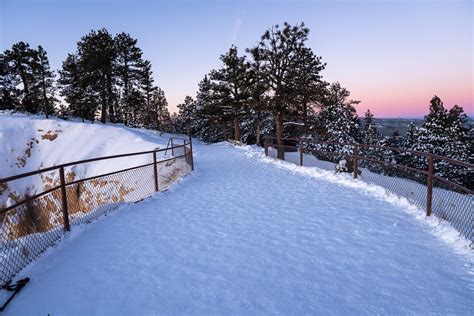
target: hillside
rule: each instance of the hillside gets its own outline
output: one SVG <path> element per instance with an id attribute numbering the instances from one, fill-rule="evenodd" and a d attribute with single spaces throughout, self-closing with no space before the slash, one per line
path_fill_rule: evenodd
<path id="1" fill-rule="evenodd" d="M 169 135 L 161 136 L 157 133 L 149 133 L 145 136 L 139 130 L 126 128 L 120 125 L 114 126 L 97 123 L 93 124 L 55 119 L 45 119 L 40 117 L 24 115 L 12 115 L 3 112 L 0 116 L 0 178 L 36 170 L 68 162 L 117 154 L 145 151 L 160 147 L 166 147 Z M 0 206 L 4 205 L 8 206 L 19 200 L 25 195 L 32 195 L 36 192 L 40 192 L 58 181 L 58 175 L 53 172 L 48 172 L 40 175 L 14 181 L 4 184 L 0 188 Z M 66 175 L 69 181 L 89 176 L 101 174 L 151 162 L 152 155 L 137 156 L 132 159 L 124 158 L 97 162 L 75 166 L 66 169 Z"/>

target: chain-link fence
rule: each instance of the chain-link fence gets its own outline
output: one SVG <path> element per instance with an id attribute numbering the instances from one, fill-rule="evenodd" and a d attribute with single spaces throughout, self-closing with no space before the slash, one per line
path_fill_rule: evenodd
<path id="1" fill-rule="evenodd" d="M 427 216 L 434 215 L 440 219 L 448 222 L 466 238 L 474 242 L 473 222 L 474 224 L 473 193 L 474 165 L 467 163 L 431 154 L 398 148 L 364 144 L 344 144 L 332 142 L 322 142 L 308 139 L 284 138 L 277 142 L 276 138 L 267 136 L 265 140 L 265 155 L 276 158 L 280 157 L 287 161 L 304 166 L 315 166 L 340 172 L 347 172 L 352 173 L 353 177 L 382 187 L 389 193 L 403 197 L 421 209 L 426 210 Z"/>
<path id="2" fill-rule="evenodd" d="M 166 190 L 174 183 L 193 169 L 192 144 L 190 139 L 175 139 L 168 142 L 167 148 L 135 153 L 89 159 L 65 164 L 7 178 L 0 179 L 0 284 L 4 284 L 36 257 L 62 237 L 71 226 L 87 223 L 107 212 L 125 203 L 139 201 L 158 191 Z M 112 170 L 106 173 L 95 174 L 98 170 Z M 41 188 L 41 192 L 37 192 L 37 188 Z"/>

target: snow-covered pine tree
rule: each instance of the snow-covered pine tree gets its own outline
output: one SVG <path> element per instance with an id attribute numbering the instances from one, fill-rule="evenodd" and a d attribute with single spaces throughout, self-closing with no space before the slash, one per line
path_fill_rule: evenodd
<path id="1" fill-rule="evenodd" d="M 214 142 L 224 140 L 224 135 L 223 126 L 225 126 L 224 121 L 227 119 L 222 111 L 222 109 L 216 101 L 216 83 L 211 81 L 210 76 L 206 75 L 205 76 L 198 85 L 198 90 L 196 98 L 195 128 L 197 137 L 207 142 Z"/>
<path id="2" fill-rule="evenodd" d="M 446 131 L 448 135 L 449 141 L 446 145 L 445 152 L 446 157 L 465 162 L 473 163 L 474 159 L 474 154 L 472 150 L 472 144 L 469 143 L 469 131 L 466 126 L 467 116 L 464 112 L 463 108 L 455 104 L 448 112 L 448 127 Z M 444 168 L 437 171 L 447 177 L 452 181 L 467 186 L 472 185 L 473 170 L 470 170 L 466 168 L 450 164 Z"/>
<path id="3" fill-rule="evenodd" d="M 285 22 L 282 28 L 276 25 L 267 30 L 262 36 L 258 46 L 264 66 L 265 77 L 269 88 L 268 94 L 270 108 L 275 118 L 275 132 L 278 146 L 283 145 L 283 124 L 284 116 L 288 115 L 300 103 L 293 97 L 292 90 L 295 87 L 294 82 L 294 73 L 292 69 L 297 63 L 299 59 L 299 49 L 303 48 L 308 38 L 309 30 L 303 23 L 298 25 L 292 26 Z M 280 146 L 277 155 L 279 159 L 284 159 L 284 150 Z"/>
<path id="4" fill-rule="evenodd" d="M 322 79 L 321 73 L 325 68 L 326 64 L 321 61 L 321 57 L 315 55 L 310 47 L 301 46 L 297 48 L 296 58 L 292 60 L 293 64 L 291 68 L 292 76 L 293 77 L 291 81 L 292 85 L 291 91 L 292 97 L 296 102 L 293 115 L 294 120 L 302 122 L 303 127 L 290 136 L 302 136 L 307 137 L 310 129 L 310 123 L 309 118 L 314 114 L 316 107 L 320 106 L 320 102 L 325 92 L 327 85 Z"/>
<path id="5" fill-rule="evenodd" d="M 323 100 L 323 105 L 318 117 L 318 131 L 316 138 L 324 141 L 340 143 L 355 143 L 359 141 L 360 137 L 360 122 L 354 105 L 360 102 L 350 99 L 348 99 L 351 93 L 337 82 L 330 85 Z M 352 154 L 354 149 L 350 146 L 320 145 L 331 154 L 325 158 L 337 161 L 343 158 L 345 154 Z"/>
<path id="6" fill-rule="evenodd" d="M 177 130 L 182 133 L 193 135 L 196 133 L 195 124 L 196 103 L 194 99 L 190 96 L 186 96 L 184 102 L 178 105 L 179 112 L 175 123 Z"/>
<path id="7" fill-rule="evenodd" d="M 60 95 L 63 97 L 67 104 L 67 107 L 62 107 L 61 111 L 63 115 L 71 115 L 76 117 L 80 117 L 84 121 L 85 119 L 94 121 L 96 108 L 96 98 L 95 93 L 85 81 L 84 83 L 85 76 L 83 73 L 84 69 L 80 65 L 78 56 L 75 54 L 68 54 L 67 59 L 62 63 L 62 68 L 59 72 L 58 86 Z"/>
<path id="8" fill-rule="evenodd" d="M 418 132 L 418 136 L 413 149 L 420 151 L 448 157 L 454 159 L 464 161 L 468 161 L 472 158 L 472 153 L 466 143 L 468 131 L 464 126 L 466 117 L 462 108 L 456 105 L 449 111 L 444 107 L 443 103 L 439 97 L 434 96 L 430 103 L 430 112 L 425 117 L 424 123 Z M 445 161 L 435 160 L 434 167 L 435 174 L 453 181 L 459 182 L 463 182 L 465 177 L 462 168 L 454 167 Z M 427 159 L 423 157 L 418 157 L 415 161 L 415 167 L 427 170 Z"/>
<path id="9" fill-rule="evenodd" d="M 368 144 L 374 145 L 378 143 L 379 141 L 379 136 L 374 120 L 374 116 L 368 108 L 364 115 L 363 128 L 363 143 Z"/>
<path id="10" fill-rule="evenodd" d="M 441 155 L 445 155 L 445 147 L 449 140 L 448 134 L 445 132 L 448 127 L 448 112 L 445 108 L 440 98 L 435 95 L 430 102 L 429 114 L 425 116 L 423 124 L 419 131 L 416 143 L 414 147 L 415 150 Z"/>
<path id="11" fill-rule="evenodd" d="M 238 48 L 232 45 L 227 53 L 220 56 L 223 65 L 219 70 L 211 72 L 211 79 L 216 82 L 217 88 L 226 98 L 221 100 L 223 106 L 228 107 L 230 114 L 234 124 L 234 140 L 239 141 L 241 140 L 241 132 L 240 119 L 249 101 L 248 66 L 245 60 L 245 56 L 238 56 Z"/>
<path id="12" fill-rule="evenodd" d="M 259 145 L 261 144 L 261 135 L 268 131 L 268 128 L 262 128 L 265 121 L 268 121 L 268 117 L 272 116 L 270 111 L 268 109 L 268 104 L 265 95 L 268 89 L 268 85 L 266 81 L 264 69 L 264 62 L 262 57 L 262 53 L 259 47 L 255 47 L 247 50 L 252 59 L 248 64 L 249 72 L 248 71 L 249 81 L 249 92 L 250 96 L 249 103 L 249 110 L 244 120 L 244 125 L 247 131 L 245 138 L 247 141 L 255 135 L 255 143 Z M 255 132 L 253 133 L 248 129 L 254 127 Z"/>

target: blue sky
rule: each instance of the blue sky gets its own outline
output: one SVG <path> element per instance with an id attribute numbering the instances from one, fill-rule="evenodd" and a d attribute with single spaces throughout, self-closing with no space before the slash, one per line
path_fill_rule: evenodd
<path id="1" fill-rule="evenodd" d="M 308 44 L 328 65 L 322 76 L 329 81 L 339 81 L 353 92 L 353 97 L 362 101 L 358 108 L 360 114 L 369 107 L 378 117 L 411 117 L 426 114 L 429 99 L 435 94 L 439 95 L 448 107 L 458 103 L 473 115 L 473 5 L 471 1 L 302 1 L 127 1 L 100 0 L 96 1 L 16 0 L 0 0 L 0 47 L 2 51 L 21 39 L 33 46 L 42 45 L 47 51 L 53 68 L 58 69 L 68 53 L 75 51 L 77 41 L 90 30 L 105 27 L 113 34 L 124 31 L 137 38 L 146 58 L 152 61 L 156 83 L 164 89 L 172 110 L 188 95 L 195 95 L 197 84 L 208 71 L 219 66 L 219 55 L 225 52 L 233 42 L 243 54 L 245 48 L 256 44 L 263 32 L 273 24 L 304 22 L 311 29 Z"/>

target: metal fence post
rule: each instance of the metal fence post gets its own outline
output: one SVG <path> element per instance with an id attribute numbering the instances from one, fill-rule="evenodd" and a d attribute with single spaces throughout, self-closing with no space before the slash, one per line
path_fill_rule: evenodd
<path id="1" fill-rule="evenodd" d="M 268 156 L 268 135 L 265 135 L 264 144 L 265 157 L 266 156 Z"/>
<path id="2" fill-rule="evenodd" d="M 154 184 L 155 192 L 158 192 L 159 190 L 158 177 L 157 162 L 156 151 L 153 151 L 153 162 L 154 180 Z"/>
<path id="3" fill-rule="evenodd" d="M 68 211 L 67 195 L 66 190 L 66 185 L 64 173 L 64 167 L 61 166 L 59 170 L 60 180 L 61 197 L 62 207 L 63 218 L 64 224 L 64 228 L 66 231 L 70 231 L 70 227 Z"/>
<path id="4" fill-rule="evenodd" d="M 303 166 L 303 143 L 300 139 L 299 150 L 300 148 L 300 166 Z"/>
<path id="5" fill-rule="evenodd" d="M 193 153 L 192 140 L 192 139 L 191 135 L 189 135 L 189 139 L 190 151 L 189 156 L 190 154 L 191 167 L 192 172 L 194 169 Z"/>
<path id="6" fill-rule="evenodd" d="M 358 176 L 358 144 L 354 144 L 354 161 L 353 170 L 354 168 L 353 174 L 353 178 L 355 178 L 355 180 Z"/>
<path id="7" fill-rule="evenodd" d="M 430 216 L 432 212 L 432 201 L 433 181 L 433 155 L 429 153 L 428 160 L 428 168 L 427 189 L 427 201 L 426 212 L 426 216 Z"/>

